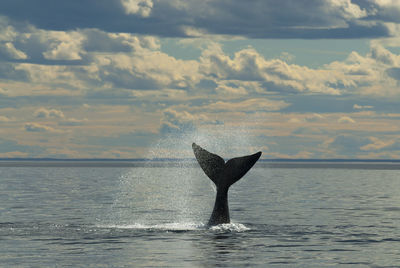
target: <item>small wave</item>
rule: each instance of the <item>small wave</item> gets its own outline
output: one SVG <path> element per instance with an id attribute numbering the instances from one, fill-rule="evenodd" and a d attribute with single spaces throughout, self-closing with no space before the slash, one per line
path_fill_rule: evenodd
<path id="1" fill-rule="evenodd" d="M 206 226 L 202 223 L 174 223 L 156 224 L 152 225 L 148 224 L 134 223 L 132 224 L 115 224 L 103 225 L 99 225 L 96 227 L 103 228 L 123 229 L 142 230 L 152 230 L 173 231 L 190 231 L 202 229 Z"/>
<path id="2" fill-rule="evenodd" d="M 242 224 L 238 223 L 228 223 L 226 224 L 221 224 L 214 226 L 210 227 L 210 230 L 214 231 L 223 232 L 242 232 L 246 231 L 251 230 L 251 229 Z"/>

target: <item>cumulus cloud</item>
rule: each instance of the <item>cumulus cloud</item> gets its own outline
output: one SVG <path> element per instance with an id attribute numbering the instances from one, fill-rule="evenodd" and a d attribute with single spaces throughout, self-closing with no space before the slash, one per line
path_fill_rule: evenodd
<path id="1" fill-rule="evenodd" d="M 135 14 L 139 15 L 143 17 L 148 17 L 150 14 L 153 7 L 153 4 L 152 0 L 121 0 L 121 2 L 127 14 Z"/>
<path id="2" fill-rule="evenodd" d="M 250 94 L 280 93 L 284 94 L 303 93 L 336 95 L 352 93 L 357 91 L 369 95 L 381 95 L 396 94 L 399 84 L 397 67 L 400 63 L 400 56 L 392 52 L 375 42 L 371 44 L 371 50 L 365 57 L 353 51 L 345 61 L 338 61 L 316 68 L 292 64 L 280 59 L 267 59 L 252 47 L 239 50 L 231 56 L 224 52 L 220 44 L 208 42 L 198 60 L 186 60 L 178 59 L 161 51 L 160 43 L 157 38 L 126 33 L 110 33 L 96 29 L 84 29 L 65 32 L 57 31 L 46 31 L 32 27 L 28 28 L 27 33 L 20 33 L 12 27 L 0 24 L 4 33 L 4 39 L 22 53 L 18 63 L 4 63 L 0 68 L 0 77 L 19 81 L 23 79 L 36 83 L 61 86 L 69 89 L 102 88 L 106 89 L 115 88 L 144 90 L 163 89 L 173 89 L 196 90 L 205 86 L 222 96 L 230 98 L 241 98 Z"/>
<path id="3" fill-rule="evenodd" d="M 356 52 L 352 52 L 345 61 L 336 61 L 324 66 L 328 70 L 338 73 L 341 78 L 337 84 L 339 87 L 341 82 L 344 91 L 347 92 L 359 93 L 365 95 L 388 96 L 397 95 L 399 86 L 396 80 L 396 73 L 391 71 L 399 65 L 400 61 L 400 56 L 397 54 L 392 52 L 385 48 L 380 44 L 375 42 L 371 42 L 370 51 L 367 55 L 363 56 Z"/>
<path id="4" fill-rule="evenodd" d="M 34 116 L 38 118 L 64 118 L 64 115 L 62 111 L 54 109 L 47 109 L 43 107 L 40 108 L 34 112 Z"/>
<path id="5" fill-rule="evenodd" d="M 323 148 L 341 155 L 376 153 L 395 148 L 399 142 L 393 137 L 387 138 L 370 132 L 375 126 L 382 132 L 398 133 L 396 115 L 372 122 L 379 114 L 362 115 L 362 110 L 373 109 L 395 112 L 400 89 L 400 56 L 382 40 L 371 42 L 370 51 L 365 53 L 353 52 L 346 58 L 320 66 L 302 65 L 301 48 L 296 52 L 276 54 L 271 58 L 250 46 L 233 51 L 228 40 L 232 38 L 346 38 L 395 36 L 399 34 L 397 1 L 366 0 L 362 1 L 338 0 L 277 1 L 269 0 L 239 1 L 215 0 L 200 1 L 192 0 L 134 0 L 84 1 L 78 5 L 68 1 L 59 1 L 56 6 L 49 0 L 38 0 L 33 3 L 20 0 L 0 0 L 0 48 L 0 93 L 1 114 L 0 121 L 9 127 L 26 116 L 28 110 L 40 123 L 29 122 L 22 126 L 28 132 L 61 132 L 54 128 L 68 129 L 75 140 L 92 132 L 95 124 L 113 135 L 110 139 L 99 139 L 98 147 L 104 141 L 121 148 L 114 148 L 117 156 L 129 153 L 122 148 L 134 139 L 150 144 L 149 133 L 134 135 L 130 127 L 142 124 L 152 131 L 154 140 L 158 136 L 157 129 L 163 134 L 175 134 L 207 128 L 214 124 L 229 125 L 232 115 L 263 116 L 255 131 L 290 136 L 276 147 L 269 148 L 290 156 L 320 155 Z M 164 37 L 181 37 L 196 36 L 197 53 L 189 61 L 185 51 L 171 52 L 170 39 L 158 39 Z M 368 138 L 363 138 L 348 152 L 345 147 L 359 138 L 356 134 L 339 136 L 331 139 L 323 147 L 311 150 L 322 140 L 344 130 L 349 133 L 355 131 L 369 131 Z M 46 106 L 45 101 L 52 104 L 73 105 L 75 109 L 68 106 L 68 119 L 61 110 Z M 117 124 L 123 115 L 129 116 L 130 123 L 115 129 L 108 126 Z M 126 107 L 123 113 L 116 115 L 111 107 L 116 104 Z M 23 139 L 21 134 L 2 129 L 2 133 Z M 20 110 L 14 114 L 5 107 L 16 106 Z M 98 103 L 107 103 L 107 107 L 99 113 Z M 75 155 L 85 149 L 75 149 L 65 153 Z M 28 135 L 35 142 L 44 135 Z M 390 98 L 390 105 L 383 108 L 384 98 Z M 272 115 L 281 116 L 267 126 Z M 221 44 L 211 42 L 224 38 Z M 35 101 L 35 108 L 26 106 Z M 321 114 L 328 111 L 336 114 Z M 376 101 L 376 96 L 383 97 Z"/>
<path id="6" fill-rule="evenodd" d="M 180 89 L 191 88 L 198 83 L 200 76 L 198 72 L 198 63 L 195 61 L 186 61 L 177 59 L 159 51 L 143 50 L 139 53 L 131 55 L 121 54 L 105 54 L 96 56 L 92 65 L 84 68 L 87 72 L 89 76 L 104 83 L 108 83 L 114 87 L 132 89 L 148 89 L 171 88 L 176 88 Z"/>
<path id="7" fill-rule="evenodd" d="M 200 71 L 207 75 L 216 77 L 222 80 L 233 80 L 257 82 L 264 91 L 281 92 L 291 93 L 302 92 L 324 93 L 334 95 L 340 94 L 340 89 L 335 85 L 342 84 L 350 85 L 342 79 L 340 72 L 333 70 L 325 70 L 323 69 L 317 70 L 306 67 L 293 64 L 288 64 L 280 59 L 267 60 L 254 49 L 250 48 L 244 49 L 236 52 L 232 58 L 225 54 L 219 44 L 212 44 L 202 53 Z"/>

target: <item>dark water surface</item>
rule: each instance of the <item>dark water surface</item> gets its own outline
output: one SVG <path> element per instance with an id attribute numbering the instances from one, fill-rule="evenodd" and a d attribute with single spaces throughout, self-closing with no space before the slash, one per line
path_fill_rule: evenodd
<path id="1" fill-rule="evenodd" d="M 66 165 L 33 167 L 20 164 L 0 166 L 0 267 L 7 267 L 357 267 L 400 267 L 400 171 L 397 164 L 386 164 L 357 163 L 357 167 L 344 163 L 328 166 L 324 163 L 315 163 L 310 166 L 279 166 L 257 165 L 240 181 L 231 188 L 229 197 L 231 216 L 233 223 L 208 229 L 204 226 L 211 212 L 215 196 L 211 182 L 198 167 L 173 165 L 123 167 L 101 163 L 94 165 Z"/>

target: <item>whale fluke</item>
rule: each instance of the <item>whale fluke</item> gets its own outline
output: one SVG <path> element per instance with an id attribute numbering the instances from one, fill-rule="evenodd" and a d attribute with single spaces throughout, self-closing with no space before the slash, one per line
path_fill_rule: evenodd
<path id="1" fill-rule="evenodd" d="M 259 159 L 262 153 L 260 152 L 250 155 L 231 159 L 225 163 L 224 159 L 217 155 L 211 153 L 194 143 L 192 145 L 195 156 L 199 164 L 205 173 L 214 183 L 216 185 L 217 191 L 215 203 L 213 211 L 208 223 L 209 226 L 211 226 L 230 222 L 228 202 L 228 193 L 229 187 L 245 175 Z"/>

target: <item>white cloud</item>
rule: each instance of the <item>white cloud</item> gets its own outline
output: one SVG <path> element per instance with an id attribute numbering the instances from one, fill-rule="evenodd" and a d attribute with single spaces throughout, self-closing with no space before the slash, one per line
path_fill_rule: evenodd
<path id="1" fill-rule="evenodd" d="M 48 44 L 48 50 L 43 53 L 44 58 L 50 60 L 78 60 L 82 59 L 81 54 L 83 54 L 82 47 L 82 43 L 85 37 L 80 33 L 76 31 L 72 32 L 48 31 L 40 31 L 42 40 L 46 40 Z"/>
<path id="2" fill-rule="evenodd" d="M 19 50 L 15 48 L 14 44 L 10 42 L 5 42 L 7 43 L 2 44 L 0 48 L 3 52 L 4 52 L 9 56 L 14 59 L 26 59 L 28 58 L 26 54 L 22 51 Z"/>
<path id="3" fill-rule="evenodd" d="M 47 109 L 43 107 L 40 108 L 34 112 L 34 116 L 38 118 L 64 118 L 64 115 L 62 111 L 54 109 Z"/>
<path id="4" fill-rule="evenodd" d="M 136 14 L 142 17 L 148 17 L 151 13 L 153 7 L 153 3 L 152 0 L 121 0 L 121 3 L 125 9 L 126 14 Z"/>
<path id="5" fill-rule="evenodd" d="M 336 13 L 340 15 L 342 17 L 348 20 L 355 19 L 363 18 L 363 17 L 367 16 L 367 14 L 366 10 L 362 9 L 356 4 L 352 3 L 351 0 L 331 0 L 327 1 L 330 6 L 331 10 L 332 13 Z"/>
<path id="6" fill-rule="evenodd" d="M 9 26 L 9 22 L 5 17 L 1 17 L 0 15 L 0 42 L 14 41 L 18 35 L 18 33 L 14 27 L 10 25 Z"/>
<path id="7" fill-rule="evenodd" d="M 200 61 L 201 63 L 200 71 L 210 76 L 215 76 L 222 80 L 234 80 L 260 82 L 265 91 L 278 92 L 302 92 L 306 93 L 310 92 L 336 95 L 340 94 L 340 90 L 329 85 L 341 83 L 340 73 L 333 70 L 317 70 L 306 67 L 293 64 L 288 64 L 280 59 L 267 60 L 255 50 L 252 48 L 243 49 L 235 53 L 233 59 L 223 52 L 221 47 L 217 44 L 211 44 L 203 53 Z"/>
<path id="8" fill-rule="evenodd" d="M 336 121 L 339 123 L 355 123 L 355 119 L 354 121 L 351 117 L 347 116 L 343 116 L 341 117 Z"/>
<path id="9" fill-rule="evenodd" d="M 326 118 L 322 115 L 317 113 L 314 113 L 311 115 L 306 116 L 305 120 L 308 122 L 314 122 L 319 121 L 324 119 Z"/>
<path id="10" fill-rule="evenodd" d="M 218 101 L 214 103 L 208 105 L 203 108 L 207 109 L 219 111 L 240 111 L 244 112 L 249 111 L 275 111 L 280 110 L 289 106 L 289 104 L 284 101 L 276 100 L 272 100 L 265 98 L 254 98 L 252 99 L 248 99 L 243 101 L 235 102 Z"/>
<path id="11" fill-rule="evenodd" d="M 69 119 L 59 122 L 59 125 L 64 126 L 82 126 L 89 121 L 85 118 L 83 119 L 67 118 Z"/>
<path id="12" fill-rule="evenodd" d="M 301 114 L 296 117 L 292 117 L 287 121 L 290 123 L 307 123 L 320 122 L 324 120 L 325 118 L 326 117 L 322 115 L 317 113 L 312 113 L 314 114 L 309 114 L 303 115 Z"/>
<path id="13" fill-rule="evenodd" d="M 20 45 L 24 43 L 38 46 L 36 50 L 30 49 L 14 51 L 15 57 L 28 59 L 43 56 L 43 61 L 64 60 L 84 60 L 80 66 L 68 65 L 43 65 L 30 63 L 12 64 L 16 72 L 23 72 L 33 83 L 46 84 L 49 89 L 55 84 L 68 90 L 72 93 L 72 89 L 102 88 L 106 90 L 113 88 L 121 88 L 141 90 L 160 89 L 173 89 L 198 90 L 199 81 L 211 81 L 216 85 L 210 90 L 215 90 L 220 97 L 237 98 L 256 93 L 307 94 L 320 94 L 339 95 L 343 93 L 386 96 L 399 94 L 398 67 L 400 63 L 400 56 L 383 47 L 380 42 L 371 42 L 371 52 L 364 56 L 353 51 L 345 61 L 338 61 L 316 68 L 311 68 L 295 64 L 291 64 L 279 59 L 267 59 L 257 51 L 250 47 L 238 51 L 231 57 L 224 52 L 220 44 L 208 41 L 206 47 L 202 47 L 202 56 L 197 60 L 180 60 L 161 51 L 160 42 L 156 37 L 140 36 L 127 33 L 109 33 L 94 29 L 77 30 L 68 32 L 39 30 L 31 26 L 30 33 L 22 34 L 14 31 L 16 35 L 10 33 L 6 35 L 9 44 L 17 40 Z M 337 4 L 346 6 L 348 1 L 339 1 Z M 73 94 L 81 94 L 77 90 Z M 45 90 L 47 95 L 50 90 Z"/>
<path id="14" fill-rule="evenodd" d="M 362 105 L 354 104 L 353 107 L 353 109 L 358 109 L 356 110 L 363 109 L 373 109 L 374 107 L 375 106 L 367 105 Z"/>
<path id="15" fill-rule="evenodd" d="M 338 80 L 342 85 L 346 93 L 376 96 L 395 96 L 399 94 L 400 85 L 397 83 L 396 76 L 396 68 L 400 63 L 400 55 L 393 53 L 376 42 L 371 42 L 370 51 L 367 55 L 363 56 L 356 52 L 352 52 L 345 61 L 335 61 L 325 66 L 326 69 L 339 74 L 340 80 Z"/>
<path id="16" fill-rule="evenodd" d="M 58 131 L 51 127 L 44 125 L 36 123 L 31 122 L 24 124 L 24 129 L 29 132 L 58 132 Z"/>
<path id="17" fill-rule="evenodd" d="M 216 89 L 215 89 L 217 93 L 223 96 L 228 98 L 232 98 L 244 96 L 248 94 L 246 88 L 245 88 L 242 86 L 234 87 L 226 83 L 222 83 L 218 85 Z"/>

